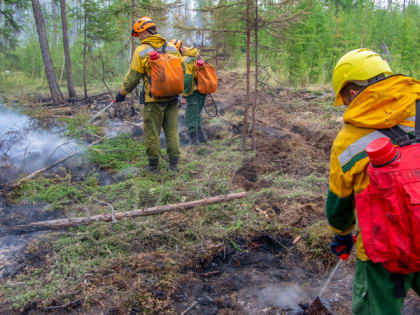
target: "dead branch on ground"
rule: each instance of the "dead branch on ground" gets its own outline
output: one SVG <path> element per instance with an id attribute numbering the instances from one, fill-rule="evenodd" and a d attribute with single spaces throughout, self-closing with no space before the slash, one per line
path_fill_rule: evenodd
<path id="1" fill-rule="evenodd" d="M 113 216 L 115 220 L 120 220 L 126 218 L 133 218 L 145 216 L 150 216 L 160 214 L 166 212 L 171 212 L 181 210 L 187 210 L 202 206 L 220 203 L 243 198 L 247 196 L 247 192 L 242 192 L 238 193 L 234 193 L 226 195 L 221 195 L 198 200 L 180 203 L 133 210 L 131 211 L 114 213 L 114 216 L 111 214 L 103 214 L 85 217 L 52 220 L 48 221 L 43 221 L 33 222 L 26 225 L 20 225 L 8 226 L 6 230 L 1 234 L 10 232 L 21 233 L 26 233 L 43 230 L 57 230 L 70 227 L 86 225 L 97 222 L 112 222 Z"/>

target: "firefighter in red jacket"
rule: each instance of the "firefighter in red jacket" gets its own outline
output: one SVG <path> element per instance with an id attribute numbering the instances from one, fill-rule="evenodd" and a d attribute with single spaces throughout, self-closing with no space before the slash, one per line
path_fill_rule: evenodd
<path id="1" fill-rule="evenodd" d="M 333 253 L 344 258 L 351 252 L 353 241 L 352 232 L 355 226 L 357 212 L 363 209 L 355 209 L 355 195 L 363 191 L 370 184 L 367 169 L 369 161 L 365 148 L 372 140 L 384 136 L 377 130 L 399 126 L 406 132 L 414 132 L 415 110 L 415 101 L 420 98 L 420 82 L 412 78 L 400 75 L 393 75 L 388 63 L 370 49 L 356 49 L 345 54 L 338 62 L 333 73 L 333 86 L 336 96 L 334 106 L 344 105 L 347 107 L 343 117 L 344 125 L 334 141 L 331 152 L 329 190 L 326 205 L 326 213 L 330 226 L 336 234 L 331 244 L 331 249 Z M 406 290 L 411 287 L 415 292 L 420 293 L 420 279 L 419 272 L 405 275 L 391 273 L 381 264 L 372 262 L 366 254 L 363 242 L 363 233 L 359 233 L 356 241 L 357 257 L 353 287 L 352 314 L 400 314 L 405 297 Z"/>

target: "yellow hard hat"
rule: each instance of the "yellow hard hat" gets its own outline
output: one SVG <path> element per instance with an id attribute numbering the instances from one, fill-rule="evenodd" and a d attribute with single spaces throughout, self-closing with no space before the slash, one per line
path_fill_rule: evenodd
<path id="1" fill-rule="evenodd" d="M 342 89 L 348 82 L 369 80 L 370 79 L 381 74 L 393 74 L 387 62 L 380 57 L 376 52 L 366 48 L 362 48 L 353 50 L 345 54 L 337 63 L 334 69 L 332 81 L 334 91 L 336 96 L 334 106 L 344 105 L 343 99 L 340 93 Z"/>

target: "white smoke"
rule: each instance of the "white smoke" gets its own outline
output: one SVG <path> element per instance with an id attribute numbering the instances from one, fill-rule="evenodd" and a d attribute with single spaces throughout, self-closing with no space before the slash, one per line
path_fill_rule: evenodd
<path id="1" fill-rule="evenodd" d="M 34 125 L 29 117 L 6 108 L 0 102 L 0 157 L 18 168 L 22 168 L 25 171 L 33 171 L 46 166 L 59 159 L 71 154 L 82 147 L 74 141 L 67 138 L 53 130 L 48 130 L 42 129 Z"/>
<path id="2" fill-rule="evenodd" d="M 305 302 L 308 298 L 308 295 L 303 288 L 293 283 L 283 282 L 284 283 L 272 284 L 267 286 L 258 292 L 258 296 L 261 302 L 265 305 L 273 306 L 285 309 L 292 309 L 296 310 L 300 308 L 297 304 Z"/>

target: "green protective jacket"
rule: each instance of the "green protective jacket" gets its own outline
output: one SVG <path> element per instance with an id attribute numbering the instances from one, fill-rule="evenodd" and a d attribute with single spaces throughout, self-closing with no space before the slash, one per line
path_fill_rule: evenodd
<path id="1" fill-rule="evenodd" d="M 195 67 L 196 61 L 199 56 L 199 52 L 197 48 L 191 48 L 187 50 L 182 54 L 182 58 L 186 68 L 186 71 L 184 75 L 184 91 L 183 96 L 186 97 L 192 95 L 197 89 L 197 77 Z"/>
<path id="2" fill-rule="evenodd" d="M 414 132 L 415 118 L 415 101 L 420 98 L 420 82 L 412 78 L 400 75 L 395 75 L 374 83 L 362 90 L 352 101 L 348 106 L 343 117 L 344 125 L 334 141 L 331 152 L 330 163 L 329 190 L 326 203 L 326 213 L 328 221 L 333 231 L 340 235 L 345 235 L 352 231 L 356 222 L 355 195 L 364 190 L 369 185 L 369 177 L 367 173 L 367 168 L 369 161 L 365 148 L 372 141 L 383 136 L 377 129 L 389 128 L 398 125 L 406 132 Z M 357 241 L 357 257 L 363 261 L 370 260 L 365 252 L 362 241 L 363 235 L 359 234 Z"/>

